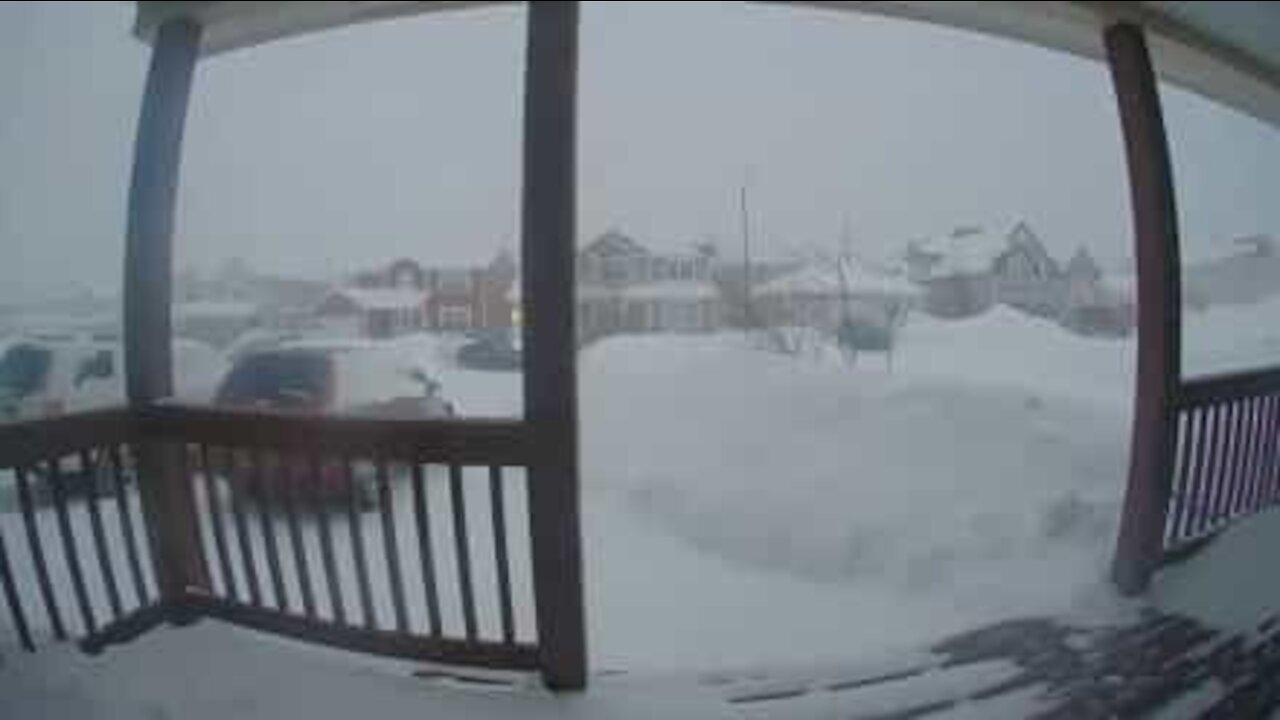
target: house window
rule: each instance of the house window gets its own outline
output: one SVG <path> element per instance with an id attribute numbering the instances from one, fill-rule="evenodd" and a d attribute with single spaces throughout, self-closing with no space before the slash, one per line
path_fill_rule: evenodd
<path id="1" fill-rule="evenodd" d="M 619 258 L 606 258 L 603 262 L 603 266 L 602 275 L 604 280 L 609 282 L 627 280 L 627 271 L 626 260 Z"/>
<path id="2" fill-rule="evenodd" d="M 412 268 L 405 266 L 397 266 L 394 271 L 391 282 L 392 286 L 398 288 L 417 288 L 417 278 Z"/>
<path id="3" fill-rule="evenodd" d="M 437 293 L 451 295 L 465 295 L 471 293 L 471 272 L 467 270 L 442 270 L 437 277 Z"/>
<path id="4" fill-rule="evenodd" d="M 683 259 L 679 261 L 679 279 L 684 280 L 693 280 L 693 263 L 692 259 Z"/>
<path id="5" fill-rule="evenodd" d="M 439 309 L 440 328 L 446 330 L 463 330 L 470 329 L 472 324 L 472 319 L 471 308 L 466 306 L 442 306 Z"/>

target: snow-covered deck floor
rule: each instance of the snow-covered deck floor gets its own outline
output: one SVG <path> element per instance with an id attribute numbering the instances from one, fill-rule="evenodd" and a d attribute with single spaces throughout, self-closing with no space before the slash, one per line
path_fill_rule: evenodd
<path id="1" fill-rule="evenodd" d="M 625 675 L 594 678 L 589 693 L 557 696 L 541 689 L 536 677 L 485 674 L 461 671 L 462 676 L 501 680 L 498 684 L 413 675 L 424 667 L 372 660 L 267 637 L 210 620 L 189 627 L 159 629 L 126 646 L 112 649 L 93 659 L 68 646 L 50 647 L 29 655 L 6 648 L 0 675 L 0 715 L 11 720 L 68 718 L 106 720 L 177 718 L 195 720 L 305 718 L 309 720 L 427 718 L 576 718 L 735 717 L 734 711 L 714 688 L 697 684 L 696 678 L 634 678 Z"/>
<path id="2" fill-rule="evenodd" d="M 305 718 L 319 720 L 368 716 L 382 718 L 790 718 L 962 718 L 1261 717 L 1280 708 L 1280 623 L 1272 615 L 1252 634 L 1219 633 L 1191 619 L 1152 612 L 1123 628 L 1076 628 L 1050 620 L 1010 621 L 949 638 L 924 651 L 887 654 L 839 663 L 766 667 L 711 674 L 610 673 L 593 676 L 588 692 L 556 696 L 540 688 L 535 676 L 436 668 L 359 657 L 259 635 L 213 621 L 155 631 L 136 642 L 93 659 L 65 645 L 32 655 L 7 651 L 0 672 L 0 691 L 5 718 L 218 718 Z"/>
<path id="3" fill-rule="evenodd" d="M 484 673 L 357 656 L 257 634 L 206 619 L 188 628 L 162 628 L 95 658 L 62 644 L 28 655 L 11 646 L 0 648 L 0 693 L 4 718 L 347 718 L 371 714 L 377 717 L 560 718 L 956 718 L 1264 717 L 1280 708 L 1280 578 L 1261 571 L 1280 539 L 1280 510 L 1271 510 L 1235 524 L 1191 559 L 1162 571 L 1145 602 L 1102 623 L 1096 618 L 1043 617 L 1005 620 L 902 651 L 869 651 L 849 646 L 843 659 L 793 663 L 764 663 L 712 672 L 659 669 L 595 673 L 586 693 L 556 696 L 542 689 L 535 675 Z"/>

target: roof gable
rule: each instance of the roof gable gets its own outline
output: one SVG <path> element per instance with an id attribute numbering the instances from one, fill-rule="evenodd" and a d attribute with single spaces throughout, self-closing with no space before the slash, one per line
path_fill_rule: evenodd
<path id="1" fill-rule="evenodd" d="M 612 257 L 623 257 L 644 256 L 650 254 L 645 247 L 630 237 L 616 230 L 609 230 L 599 236 L 580 251 L 583 256 Z"/>
<path id="2" fill-rule="evenodd" d="M 1024 221 L 1019 221 L 1009 233 L 1007 237 L 1007 248 L 994 260 L 997 271 L 1003 270 L 1015 257 L 1024 257 L 1030 267 L 1042 269 L 1045 276 L 1059 276 L 1062 271 L 1056 260 L 1051 256 L 1038 237 Z"/>

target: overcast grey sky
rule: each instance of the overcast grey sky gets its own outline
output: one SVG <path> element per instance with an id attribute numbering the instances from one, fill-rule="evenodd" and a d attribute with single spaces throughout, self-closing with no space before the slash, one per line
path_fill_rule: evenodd
<path id="1" fill-rule="evenodd" d="M 885 256 L 913 237 L 941 233 L 958 224 L 998 225 L 1025 217 L 1059 255 L 1083 243 L 1114 267 L 1129 257 L 1128 208 L 1118 124 L 1104 67 L 1066 55 L 942 28 L 874 17 L 731 3 L 587 3 L 583 19 L 580 139 L 580 239 L 614 226 L 663 248 L 713 238 L 735 252 L 738 239 L 737 188 L 750 167 L 753 232 L 765 251 L 835 246 L 846 214 L 859 250 Z M 440 264 L 484 259 L 516 238 L 523 14 L 516 6 L 356 26 L 215 57 L 199 67 L 190 112 L 179 209 L 178 262 L 205 267 L 238 255 L 267 270 L 330 278 L 404 254 Z M 131 148 L 147 54 L 129 35 L 133 8 L 127 3 L 2 4 L 0 24 L 0 301 L 49 294 L 81 285 L 111 292 L 118 285 Z M 1220 254 L 1231 236 L 1280 229 L 1280 205 L 1271 198 L 1280 178 L 1280 133 L 1184 92 L 1166 91 L 1166 115 L 1172 136 L 1187 256 Z"/>

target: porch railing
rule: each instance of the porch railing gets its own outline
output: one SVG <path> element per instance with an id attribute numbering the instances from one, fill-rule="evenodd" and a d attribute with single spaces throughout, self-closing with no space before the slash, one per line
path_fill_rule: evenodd
<path id="1" fill-rule="evenodd" d="M 427 423 L 379 419 L 337 419 L 160 405 L 134 411 L 122 410 L 0 426 L 0 491 L 12 488 L 16 503 L 0 511 L 0 573 L 11 626 L 22 646 L 33 650 L 41 640 L 77 637 L 88 650 L 132 636 L 164 618 L 207 616 L 273 633 L 379 655 L 510 669 L 537 668 L 525 475 L 531 449 L 526 428 L 516 420 Z M 205 578 L 204 586 L 188 586 L 178 598 L 161 599 L 147 536 L 156 532 L 155 516 L 144 510 L 147 483 L 186 483 L 199 540 L 192 577 Z M 177 472 L 162 478 L 140 477 L 131 450 L 140 441 L 181 449 Z"/>
<path id="2" fill-rule="evenodd" d="M 134 458 L 135 427 L 128 410 L 110 410 L 52 419 L 0 425 L 0 580 L 7 609 L 6 620 L 22 646 L 32 651 L 42 639 L 107 638 L 152 611 L 159 599 L 149 546 L 146 515 L 140 506 Z"/>
<path id="3" fill-rule="evenodd" d="M 1166 556 L 1174 556 L 1193 548 L 1235 518 L 1253 514 L 1280 501 L 1280 370 L 1273 369 L 1193 379 L 1181 383 L 1175 396 L 1176 438 L 1172 485 L 1165 525 L 1164 544 Z"/>

